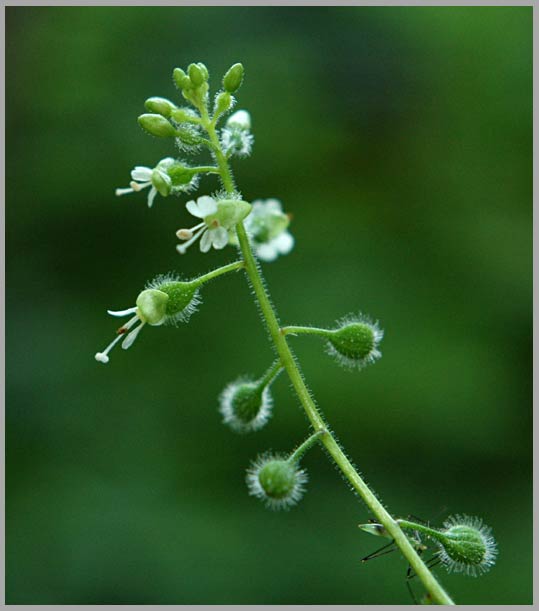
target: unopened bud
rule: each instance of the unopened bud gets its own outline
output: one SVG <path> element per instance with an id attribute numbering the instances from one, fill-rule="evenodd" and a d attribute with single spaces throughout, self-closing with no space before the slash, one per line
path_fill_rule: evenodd
<path id="1" fill-rule="evenodd" d="M 189 65 L 188 70 L 189 78 L 191 82 L 194 87 L 200 87 L 205 82 L 204 73 L 200 66 L 193 63 Z"/>
<path id="2" fill-rule="evenodd" d="M 228 70 L 223 78 L 223 86 L 226 91 L 230 93 L 234 93 L 238 90 L 242 83 L 244 71 L 243 65 L 240 63 L 236 63 Z"/>
<path id="3" fill-rule="evenodd" d="M 173 72 L 173 79 L 176 86 L 181 92 L 185 87 L 190 85 L 189 77 L 187 75 L 181 68 L 175 68 Z"/>
<path id="4" fill-rule="evenodd" d="M 143 114 L 138 117 L 139 125 L 150 134 L 157 137 L 173 137 L 177 135 L 175 129 L 167 119 L 158 114 Z"/>
<path id="5" fill-rule="evenodd" d="M 343 320 L 339 329 L 325 333 L 328 341 L 328 352 L 333 356 L 343 365 L 347 367 L 360 369 L 381 357 L 378 346 L 383 336 L 383 331 L 378 327 L 377 323 L 373 323 L 365 317 L 349 317 Z"/>
<path id="6" fill-rule="evenodd" d="M 152 113 L 156 113 L 165 117 L 168 118 L 170 117 L 172 112 L 176 107 L 173 103 L 168 100 L 164 98 L 158 97 L 151 97 L 145 101 L 145 107 Z"/>
<path id="7" fill-rule="evenodd" d="M 235 431 L 241 433 L 245 433 L 258 430 L 266 424 L 271 414 L 272 401 L 268 385 L 261 384 L 243 379 L 239 379 L 226 387 L 220 397 L 220 411 L 223 417 L 223 421 Z"/>

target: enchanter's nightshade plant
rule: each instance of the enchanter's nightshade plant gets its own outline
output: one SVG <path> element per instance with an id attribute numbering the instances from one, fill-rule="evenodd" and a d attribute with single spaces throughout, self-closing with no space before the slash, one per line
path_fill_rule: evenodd
<path id="1" fill-rule="evenodd" d="M 380 344 L 384 334 L 378 323 L 361 314 L 341 318 L 334 329 L 300 326 L 281 326 L 265 285 L 257 258 L 268 263 L 291 251 L 295 242 L 289 230 L 290 218 L 277 199 L 257 199 L 249 204 L 236 187 L 230 165 L 231 158 L 249 156 L 254 143 L 249 112 L 237 110 L 219 127 L 220 122 L 236 103 L 233 96 L 242 84 L 244 71 L 241 64 L 234 64 L 224 76 L 221 88 L 210 105 L 208 69 L 201 63 L 192 63 L 186 70 L 174 68 L 173 79 L 187 106 L 177 104 L 165 98 L 151 97 L 144 103 L 148 112 L 138 118 L 139 125 L 152 136 L 171 139 L 184 155 L 209 150 L 213 163 L 202 166 L 190 165 L 182 159 L 166 157 L 152 167 L 135 166 L 129 188 L 116 189 L 117 196 L 149 189 L 147 203 L 151 207 L 157 194 L 164 198 L 182 195 L 196 188 L 202 175 L 215 174 L 220 180 L 220 189 L 184 203 L 188 212 L 198 220 L 193 225 L 178 229 L 175 236 L 182 242 L 175 248 L 182 255 L 198 240 L 201 252 L 231 248 L 239 250 L 240 259 L 191 280 L 183 280 L 173 274 L 158 276 L 134 299 L 135 306 L 108 314 L 130 318 L 117 331 L 117 336 L 104 351 L 95 355 L 97 362 L 108 363 L 110 350 L 119 342 L 125 350 L 131 346 L 143 327 L 187 322 L 200 303 L 200 290 L 206 282 L 233 271 L 243 270 L 249 281 L 278 358 L 261 377 L 240 377 L 225 387 L 220 396 L 219 409 L 224 423 L 237 433 L 256 432 L 268 422 L 273 407 L 269 388 L 282 370 L 286 373 L 312 427 L 311 435 L 291 454 L 262 454 L 247 470 L 248 491 L 272 509 L 288 509 L 302 498 L 307 480 L 306 471 L 298 465 L 307 450 L 321 444 L 376 519 L 360 527 L 365 531 L 391 539 L 390 545 L 400 549 L 414 574 L 421 580 L 431 601 L 440 604 L 453 604 L 451 599 L 419 555 L 428 547 L 420 535 L 435 546 L 435 558 L 451 571 L 476 575 L 486 571 L 494 564 L 497 552 L 490 530 L 479 519 L 460 516 L 448 519 L 440 529 L 392 517 L 354 467 L 335 438 L 306 385 L 288 341 L 293 335 L 313 335 L 322 338 L 330 355 L 346 367 L 359 370 L 381 358 Z"/>

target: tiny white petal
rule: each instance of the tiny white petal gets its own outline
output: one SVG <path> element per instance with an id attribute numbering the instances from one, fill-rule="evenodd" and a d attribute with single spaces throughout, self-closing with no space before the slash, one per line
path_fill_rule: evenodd
<path id="1" fill-rule="evenodd" d="M 151 208 L 153 204 L 156 194 L 157 196 L 157 191 L 153 185 L 150 191 L 149 190 L 148 199 L 148 207 Z"/>
<path id="2" fill-rule="evenodd" d="M 126 336 L 121 345 L 123 349 L 127 349 L 133 344 L 141 330 L 145 324 L 146 323 L 141 323 L 139 326 L 134 329 Z"/>
<path id="3" fill-rule="evenodd" d="M 189 213 L 194 216 L 198 218 L 203 218 L 203 215 L 200 210 L 196 202 L 192 200 L 186 203 L 186 207 Z"/>
<path id="4" fill-rule="evenodd" d="M 203 217 L 213 214 L 217 211 L 217 204 L 214 199 L 208 196 L 202 196 L 197 199 L 198 208 Z"/>
<path id="5" fill-rule="evenodd" d="M 133 180 L 141 182 L 146 182 L 151 180 L 152 169 L 147 167 L 141 166 L 136 166 L 132 172 L 131 171 L 131 176 Z"/>
<path id="6" fill-rule="evenodd" d="M 294 245 L 294 239 L 292 235 L 287 231 L 286 231 L 272 241 L 273 244 L 277 250 L 281 254 L 288 254 L 292 249 Z"/>
<path id="7" fill-rule="evenodd" d="M 215 229 L 208 233 L 212 234 L 212 241 L 214 249 L 221 249 L 225 247 L 228 243 L 228 232 L 224 227 L 220 227 Z"/>
<path id="8" fill-rule="evenodd" d="M 273 261 L 277 258 L 278 254 L 277 250 L 274 245 L 274 241 L 266 244 L 261 244 L 256 247 L 256 253 L 258 257 L 264 261 L 269 262 Z"/>
<path id="9" fill-rule="evenodd" d="M 267 212 L 277 212 L 282 213 L 282 205 L 280 201 L 276 199 L 269 199 L 265 201 L 265 207 Z"/>
<path id="10" fill-rule="evenodd" d="M 200 243 L 200 248 L 201 252 L 205 253 L 209 251 L 211 247 L 212 243 L 212 232 L 208 230 L 207 229 L 202 236 Z"/>
<path id="11" fill-rule="evenodd" d="M 137 307 L 133 307 L 123 310 L 119 311 L 115 311 L 107 310 L 107 314 L 118 317 L 123 317 L 136 312 L 137 311 Z"/>

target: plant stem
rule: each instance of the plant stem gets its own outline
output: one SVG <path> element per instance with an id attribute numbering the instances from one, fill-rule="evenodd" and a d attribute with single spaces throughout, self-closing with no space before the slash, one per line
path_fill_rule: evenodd
<path id="1" fill-rule="evenodd" d="M 326 337 L 335 331 L 315 327 L 295 326 L 287 326 L 280 329 L 282 335 L 294 334 L 309 334 L 322 336 Z"/>
<path id="2" fill-rule="evenodd" d="M 261 389 L 269 385 L 278 374 L 283 368 L 282 364 L 281 364 L 280 360 L 276 360 L 270 367 L 261 379 L 260 379 L 258 384 Z"/>
<path id="3" fill-rule="evenodd" d="M 305 452 L 311 448 L 320 438 L 328 432 L 325 430 L 321 430 L 311 435 L 309 438 L 308 438 L 292 453 L 288 459 L 288 463 L 293 463 L 299 461 Z"/>
<path id="4" fill-rule="evenodd" d="M 208 273 L 198 277 L 195 281 L 198 285 L 200 285 L 224 274 L 244 268 L 244 262 L 241 260 L 230 264 L 220 267 L 209 272 Z"/>
<path id="5" fill-rule="evenodd" d="M 316 433 L 327 432 L 321 436 L 321 441 L 343 474 L 368 507 L 393 539 L 435 602 L 439 604 L 454 605 L 452 600 L 424 563 L 394 518 L 390 515 L 353 466 L 329 430 L 312 397 L 303 380 L 302 374 L 290 348 L 281 330 L 277 316 L 264 285 L 261 273 L 254 257 L 244 225 L 242 221 L 235 226 L 246 271 L 281 363 L 288 375 L 298 397 Z M 224 188 L 229 193 L 234 192 L 234 180 L 227 160 L 221 149 L 215 129 L 204 106 L 201 110 L 202 123 L 210 138 Z"/>

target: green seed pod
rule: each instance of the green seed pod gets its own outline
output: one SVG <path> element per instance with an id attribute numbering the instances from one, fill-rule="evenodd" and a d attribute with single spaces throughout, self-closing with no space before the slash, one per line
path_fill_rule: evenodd
<path id="1" fill-rule="evenodd" d="M 173 186 L 180 186 L 185 185 L 190 183 L 195 173 L 192 168 L 187 167 L 180 164 L 176 164 L 168 169 L 167 172 L 171 180 Z"/>
<path id="2" fill-rule="evenodd" d="M 188 70 L 189 78 L 193 86 L 197 88 L 204 84 L 205 80 L 204 76 L 204 72 L 198 64 L 193 63 L 189 65 Z"/>
<path id="3" fill-rule="evenodd" d="M 167 118 L 171 116 L 172 111 L 177 108 L 173 103 L 168 100 L 164 98 L 158 97 L 151 97 L 145 101 L 145 106 L 148 111 L 161 115 Z"/>
<path id="4" fill-rule="evenodd" d="M 152 283 L 152 288 L 155 287 L 167 295 L 169 299 L 166 304 L 166 322 L 169 324 L 175 324 L 178 322 L 186 322 L 190 317 L 200 302 L 198 295 L 198 283 L 193 281 L 189 282 L 178 281 L 174 276 L 162 276 L 155 279 Z"/>
<path id="5" fill-rule="evenodd" d="M 440 547 L 440 559 L 449 572 L 461 572 L 474 576 L 485 573 L 495 564 L 497 553 L 497 545 L 489 527 L 485 526 L 479 518 L 457 515 L 446 520 L 442 531 L 431 536 L 437 540 Z"/>
<path id="6" fill-rule="evenodd" d="M 275 509 L 288 509 L 299 501 L 303 495 L 307 477 L 306 472 L 298 467 L 295 462 L 289 462 L 286 458 L 272 455 L 265 455 L 257 459 L 247 472 L 247 483 L 250 494 L 263 500 L 268 508 Z"/>
<path id="7" fill-rule="evenodd" d="M 219 410 L 223 417 L 223 422 L 236 432 L 241 433 L 253 432 L 262 428 L 267 422 L 271 416 L 272 400 L 269 390 L 269 386 L 243 378 L 240 378 L 227 386 L 221 394 Z"/>
<path id="8" fill-rule="evenodd" d="M 223 78 L 223 86 L 226 91 L 230 93 L 234 93 L 238 90 L 242 83 L 244 73 L 244 69 L 242 63 L 236 63 L 227 71 Z"/>
<path id="9" fill-rule="evenodd" d="M 181 68 L 175 68 L 173 72 L 173 79 L 176 86 L 180 91 L 187 87 L 191 86 L 190 85 L 189 77 L 186 74 Z"/>
<path id="10" fill-rule="evenodd" d="M 327 332 L 326 336 L 328 341 L 327 348 L 329 353 L 337 359 L 343 366 L 360 369 L 381 357 L 378 346 L 383 336 L 383 331 L 378 327 L 377 323 L 373 323 L 364 316 L 358 317 L 349 317 L 341 321 L 339 329 Z"/>
<path id="11" fill-rule="evenodd" d="M 139 125 L 151 135 L 158 137 L 175 137 L 177 134 L 175 129 L 167 119 L 158 114 L 143 114 L 138 117 Z"/>

